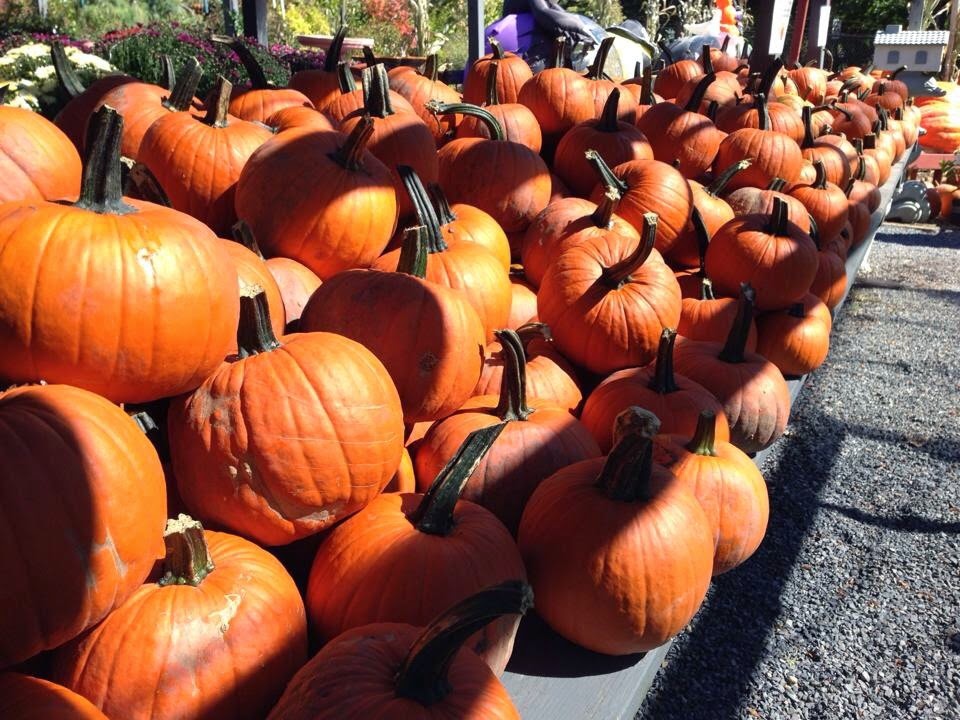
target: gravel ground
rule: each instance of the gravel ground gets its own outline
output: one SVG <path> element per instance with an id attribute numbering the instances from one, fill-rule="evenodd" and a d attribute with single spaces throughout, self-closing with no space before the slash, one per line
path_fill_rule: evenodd
<path id="1" fill-rule="evenodd" d="M 753 560 L 716 581 L 704 609 L 673 646 L 638 717 L 643 720 L 729 718 L 960 718 L 960 317 L 960 230 L 884 225 L 837 326 L 829 359 L 809 380 L 798 401 L 788 432 L 763 463 L 771 498 L 771 523 L 764 543 Z"/>

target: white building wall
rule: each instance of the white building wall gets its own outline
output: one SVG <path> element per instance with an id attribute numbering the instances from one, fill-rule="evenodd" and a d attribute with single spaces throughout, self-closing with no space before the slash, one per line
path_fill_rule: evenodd
<path id="1" fill-rule="evenodd" d="M 905 64 L 910 71 L 922 72 L 927 71 L 939 71 L 941 66 L 944 51 L 944 47 L 939 45 L 924 46 L 920 45 L 879 45 L 875 47 L 874 60 L 874 68 L 884 70 L 893 70 Z M 927 55 L 927 63 L 917 63 L 916 56 L 919 51 L 925 51 Z M 900 56 L 895 60 L 890 59 L 890 52 L 897 52 Z"/>

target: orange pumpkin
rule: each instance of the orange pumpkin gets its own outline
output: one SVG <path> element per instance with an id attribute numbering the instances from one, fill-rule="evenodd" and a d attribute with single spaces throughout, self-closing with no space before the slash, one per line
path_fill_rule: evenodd
<path id="1" fill-rule="evenodd" d="M 0 106 L 0 204 L 11 201 L 34 202 L 47 200 L 74 199 L 80 191 L 81 163 L 77 151 L 70 139 L 58 128 L 40 115 L 21 108 Z"/>
<path id="2" fill-rule="evenodd" d="M 775 130 L 769 120 L 766 102 L 762 95 L 758 95 L 756 101 L 758 119 L 756 128 L 746 127 L 735 129 L 721 142 L 715 162 L 716 168 L 726 168 L 739 161 L 749 158 L 752 162 L 750 167 L 736 175 L 729 184 L 730 190 L 746 186 L 765 187 L 775 178 L 783 178 L 789 185 L 797 181 L 803 158 L 797 139 Z M 803 125 L 797 117 L 800 128 L 800 141 L 803 137 Z"/>
<path id="3" fill-rule="evenodd" d="M 278 88 L 271 85 L 262 67 L 244 40 L 237 38 L 229 38 L 226 43 L 238 56 L 250 80 L 251 88 L 234 88 L 229 100 L 229 113 L 234 116 L 243 120 L 265 123 L 275 113 L 285 108 L 298 107 L 315 108 L 309 97 L 294 88 Z"/>
<path id="4" fill-rule="evenodd" d="M 0 715 L 7 720 L 107 720 L 106 716 L 85 698 L 63 687 L 42 679 L 13 672 L 1 672 L 0 677 Z"/>
<path id="5" fill-rule="evenodd" d="M 464 81 L 462 101 L 480 106 L 488 96 L 489 77 L 492 73 L 496 78 L 496 91 L 501 103 L 518 103 L 521 88 L 534 75 L 529 66 L 521 56 L 505 51 L 500 43 L 492 37 L 489 41 L 492 52 L 476 60 L 468 71 Z"/>
<path id="6" fill-rule="evenodd" d="M 492 60 L 487 78 L 487 93 L 483 105 L 488 112 L 495 117 L 502 127 L 505 139 L 527 146 L 535 152 L 540 152 L 543 140 L 540 126 L 532 112 L 524 105 L 516 102 L 502 103 L 498 93 L 498 62 Z M 467 116 L 463 118 L 456 128 L 456 137 L 461 138 L 477 137 L 491 138 L 490 131 L 485 123 L 479 118 Z"/>
<path id="7" fill-rule="evenodd" d="M 338 75 L 338 66 L 342 54 L 343 44 L 347 30 L 346 26 L 341 25 L 336 32 L 330 45 L 326 51 L 323 68 L 302 70 L 293 73 L 290 79 L 289 87 L 300 92 L 306 96 L 318 110 L 322 111 L 340 95 L 340 87 Z"/>
<path id="8" fill-rule="evenodd" d="M 829 350 L 829 337 L 832 327 L 830 309 L 814 294 L 807 294 L 803 299 L 786 310 L 765 313 L 757 319 L 758 337 L 758 352 L 778 367 L 785 376 L 802 376 L 818 368 L 825 360 Z"/>
<path id="9" fill-rule="evenodd" d="M 422 72 L 411 66 L 398 66 L 389 71 L 389 88 L 408 101 L 422 121 L 426 124 L 432 135 L 437 146 L 441 145 L 449 139 L 457 129 L 457 115 L 441 117 L 431 112 L 428 106 L 431 101 L 446 103 L 455 103 L 460 101 L 460 95 L 453 89 L 438 79 L 438 59 L 435 53 L 428 56 Z"/>

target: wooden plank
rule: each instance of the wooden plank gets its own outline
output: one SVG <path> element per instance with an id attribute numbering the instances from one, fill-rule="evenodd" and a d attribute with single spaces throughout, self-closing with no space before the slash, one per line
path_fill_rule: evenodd
<path id="1" fill-rule="evenodd" d="M 477 58 L 481 57 L 485 52 L 484 19 L 484 0 L 467 0 L 468 24 L 468 55 L 466 68 L 469 68 Z"/>
<path id="2" fill-rule="evenodd" d="M 242 12 L 244 36 L 255 39 L 258 44 L 266 46 L 268 43 L 267 26 L 267 0 L 242 0 Z"/>
<path id="3" fill-rule="evenodd" d="M 524 720 L 632 720 L 638 711 L 670 647 L 668 643 L 648 653 L 619 657 L 608 656 L 590 652 L 571 643 L 555 634 L 533 613 L 521 622 L 513 656 L 502 679 Z M 850 253 L 846 263 L 847 289 L 833 313 L 836 318 L 854 284 L 858 270 L 867 256 L 874 237 L 888 210 L 908 164 L 909 152 L 893 167 L 890 178 L 881 189 L 881 204 L 872 217 L 867 239 Z M 792 404 L 804 386 L 807 376 L 788 380 Z M 753 461 L 761 467 L 770 449 L 757 454 Z"/>

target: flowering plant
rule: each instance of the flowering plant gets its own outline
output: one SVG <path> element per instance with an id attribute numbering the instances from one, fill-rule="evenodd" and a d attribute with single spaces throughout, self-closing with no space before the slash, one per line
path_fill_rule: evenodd
<path id="1" fill-rule="evenodd" d="M 6 88 L 5 104 L 25 108 L 51 116 L 59 109 L 61 98 L 58 92 L 58 81 L 52 62 L 50 45 L 40 42 L 33 42 L 8 49 L 0 58 L 0 84 Z M 99 56 L 86 52 L 73 45 L 66 45 L 65 50 L 66 54 L 81 80 L 87 84 L 102 76 L 117 71 L 111 64 Z"/>

